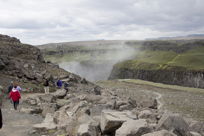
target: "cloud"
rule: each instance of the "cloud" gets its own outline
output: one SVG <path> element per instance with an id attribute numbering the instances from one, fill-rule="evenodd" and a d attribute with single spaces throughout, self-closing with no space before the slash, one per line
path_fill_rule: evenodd
<path id="1" fill-rule="evenodd" d="M 0 33 L 6 34 L 20 38 L 22 42 L 33 44 L 40 44 L 50 42 L 72 41 L 79 40 L 113 39 L 142 39 L 150 37 L 184 35 L 194 33 L 204 33 L 204 7 L 203 9 L 204 1 L 202 0 L 176 0 L 172 1 L 166 0 L 103 0 L 105 1 L 97 0 L 76 0 L 72 1 L 64 0 L 17 0 L 0 0 Z"/>

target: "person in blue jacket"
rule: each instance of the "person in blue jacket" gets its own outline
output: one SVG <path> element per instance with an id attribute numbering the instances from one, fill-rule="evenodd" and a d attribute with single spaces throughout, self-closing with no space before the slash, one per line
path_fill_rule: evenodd
<path id="1" fill-rule="evenodd" d="M 57 81 L 57 84 L 58 88 L 61 88 L 63 83 L 62 82 L 60 79 Z"/>

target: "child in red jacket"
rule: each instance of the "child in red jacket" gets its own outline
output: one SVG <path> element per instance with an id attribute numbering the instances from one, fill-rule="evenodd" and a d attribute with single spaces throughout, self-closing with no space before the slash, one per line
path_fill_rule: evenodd
<path id="1" fill-rule="evenodd" d="M 17 107 L 19 103 L 19 101 L 21 97 L 21 96 L 18 90 L 17 91 L 17 86 L 14 86 L 12 90 L 9 95 L 9 98 L 11 98 L 13 102 L 14 106 L 14 109 L 17 110 Z"/>

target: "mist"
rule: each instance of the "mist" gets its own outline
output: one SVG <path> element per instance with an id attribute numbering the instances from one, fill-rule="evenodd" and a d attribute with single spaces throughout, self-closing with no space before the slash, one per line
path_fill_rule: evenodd
<path id="1" fill-rule="evenodd" d="M 82 60 L 80 60 L 66 61 L 59 63 L 59 66 L 70 72 L 77 74 L 84 78 L 85 78 L 90 81 L 107 80 L 112 70 L 114 65 L 119 62 L 133 58 L 137 52 L 137 50 L 121 42 L 121 44 L 111 45 L 104 45 L 88 46 L 89 49 L 95 48 L 94 51 L 89 52 L 90 58 Z"/>

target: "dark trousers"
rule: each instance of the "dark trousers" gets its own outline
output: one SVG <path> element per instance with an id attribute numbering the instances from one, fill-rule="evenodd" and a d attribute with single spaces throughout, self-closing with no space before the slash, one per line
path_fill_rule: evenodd
<path id="1" fill-rule="evenodd" d="M 19 105 L 19 101 L 14 101 L 13 103 L 15 111 L 16 109 L 17 111 L 17 106 Z"/>
<path id="2" fill-rule="evenodd" d="M 0 108 L 0 128 L 2 128 L 3 124 L 2 117 L 2 113 Z"/>

